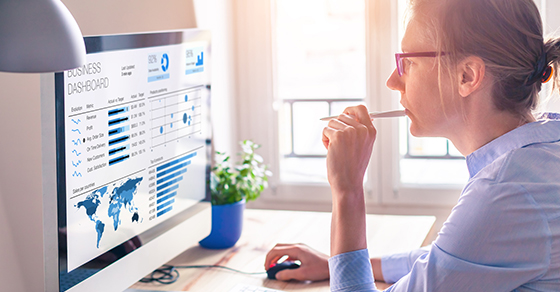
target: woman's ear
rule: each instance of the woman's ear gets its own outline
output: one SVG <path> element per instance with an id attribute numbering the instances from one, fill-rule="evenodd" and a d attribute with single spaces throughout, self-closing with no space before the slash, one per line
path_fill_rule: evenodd
<path id="1" fill-rule="evenodd" d="M 458 88 L 459 94 L 463 97 L 467 97 L 478 89 L 481 85 L 483 81 L 485 74 L 485 65 L 484 61 L 480 58 L 475 56 L 470 56 L 459 62 L 457 69 L 458 71 Z"/>

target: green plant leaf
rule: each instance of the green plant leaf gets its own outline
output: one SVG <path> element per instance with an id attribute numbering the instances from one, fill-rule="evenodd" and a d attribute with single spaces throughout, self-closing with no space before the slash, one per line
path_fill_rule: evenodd
<path id="1" fill-rule="evenodd" d="M 267 180 L 272 174 L 263 163 L 263 157 L 254 152 L 261 146 L 250 140 L 245 140 L 239 143 L 243 151 L 237 155 L 241 155 L 241 162 L 232 167 L 230 164 L 230 156 L 222 152 L 216 152 L 215 161 L 216 165 L 212 168 L 212 172 L 210 181 L 211 201 L 213 205 L 220 205 L 234 203 L 243 200 L 244 198 L 248 201 L 254 200 L 259 197 L 261 192 L 265 190 L 268 186 Z"/>

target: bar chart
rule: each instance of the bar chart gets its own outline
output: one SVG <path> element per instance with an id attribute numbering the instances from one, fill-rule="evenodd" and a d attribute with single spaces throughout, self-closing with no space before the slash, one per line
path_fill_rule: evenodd
<path id="1" fill-rule="evenodd" d="M 151 220 L 164 215 L 172 210 L 180 183 L 183 179 L 183 175 L 187 172 L 187 168 L 191 163 L 191 159 L 197 155 L 197 151 L 170 161 L 156 167 L 156 176 L 155 174 L 156 182 L 156 199 L 155 216 L 151 217 Z"/>
<path id="2" fill-rule="evenodd" d="M 108 110 L 108 118 L 109 116 L 108 124 L 109 128 L 108 135 L 109 139 L 108 143 L 109 149 L 108 153 L 109 159 L 108 165 L 110 166 L 124 161 L 130 158 L 129 150 L 130 146 L 129 140 L 130 136 L 127 134 L 130 128 L 127 124 L 130 120 L 130 116 L 126 114 L 129 112 L 129 105 Z"/>

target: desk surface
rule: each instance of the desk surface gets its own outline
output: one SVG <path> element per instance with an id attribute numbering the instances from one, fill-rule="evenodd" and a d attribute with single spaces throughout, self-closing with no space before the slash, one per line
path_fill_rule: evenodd
<path id="1" fill-rule="evenodd" d="M 276 243 L 304 243 L 321 252 L 329 254 L 331 213 L 261 210 L 250 209 L 245 211 L 244 218 L 243 234 L 237 244 L 232 248 L 221 250 L 209 250 L 196 246 L 192 246 L 168 263 L 172 265 L 223 265 L 246 272 L 264 272 L 264 262 L 266 254 Z M 179 269 L 180 275 L 178 281 L 170 285 L 137 283 L 130 288 L 138 289 L 172 291 L 228 291 L 238 283 L 259 286 L 288 291 L 330 291 L 328 281 L 308 283 L 296 282 L 283 282 L 267 279 L 266 274 L 252 275 L 245 275 L 221 269 Z M 404 216 L 382 215 L 367 215 L 368 246 L 371 257 L 406 251 L 420 247 L 435 221 L 435 216 Z M 378 288 L 383 289 L 389 286 L 384 283 L 377 283 Z"/>

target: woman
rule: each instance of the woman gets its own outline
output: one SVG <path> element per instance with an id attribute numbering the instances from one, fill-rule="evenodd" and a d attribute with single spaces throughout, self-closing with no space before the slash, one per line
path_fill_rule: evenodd
<path id="1" fill-rule="evenodd" d="M 557 67 L 560 60 L 560 39 L 544 41 L 539 13 L 532 0 L 412 0 L 409 4 L 410 16 L 402 43 L 403 54 L 397 54 L 397 68 L 386 82 L 388 87 L 401 93 L 401 103 L 411 121 L 410 132 L 416 136 L 433 136 L 449 138 L 466 159 L 470 177 L 457 204 L 432 245 L 427 249 L 370 261 L 366 247 L 365 207 L 362 182 L 376 136 L 376 131 L 364 106 L 348 108 L 337 120 L 331 120 L 323 132 L 323 141 L 327 149 L 327 169 L 333 197 L 331 255 L 326 269 L 327 257 L 301 245 L 279 245 L 267 254 L 266 267 L 284 254 L 302 261 L 301 268 L 277 273 L 278 279 L 319 280 L 331 277 L 331 291 L 376 291 L 373 281 L 371 263 L 376 278 L 396 283 L 387 290 L 394 291 L 560 291 L 560 121 L 558 114 L 549 114 L 537 119 L 532 115 L 542 84 L 553 75 L 557 86 Z"/>

